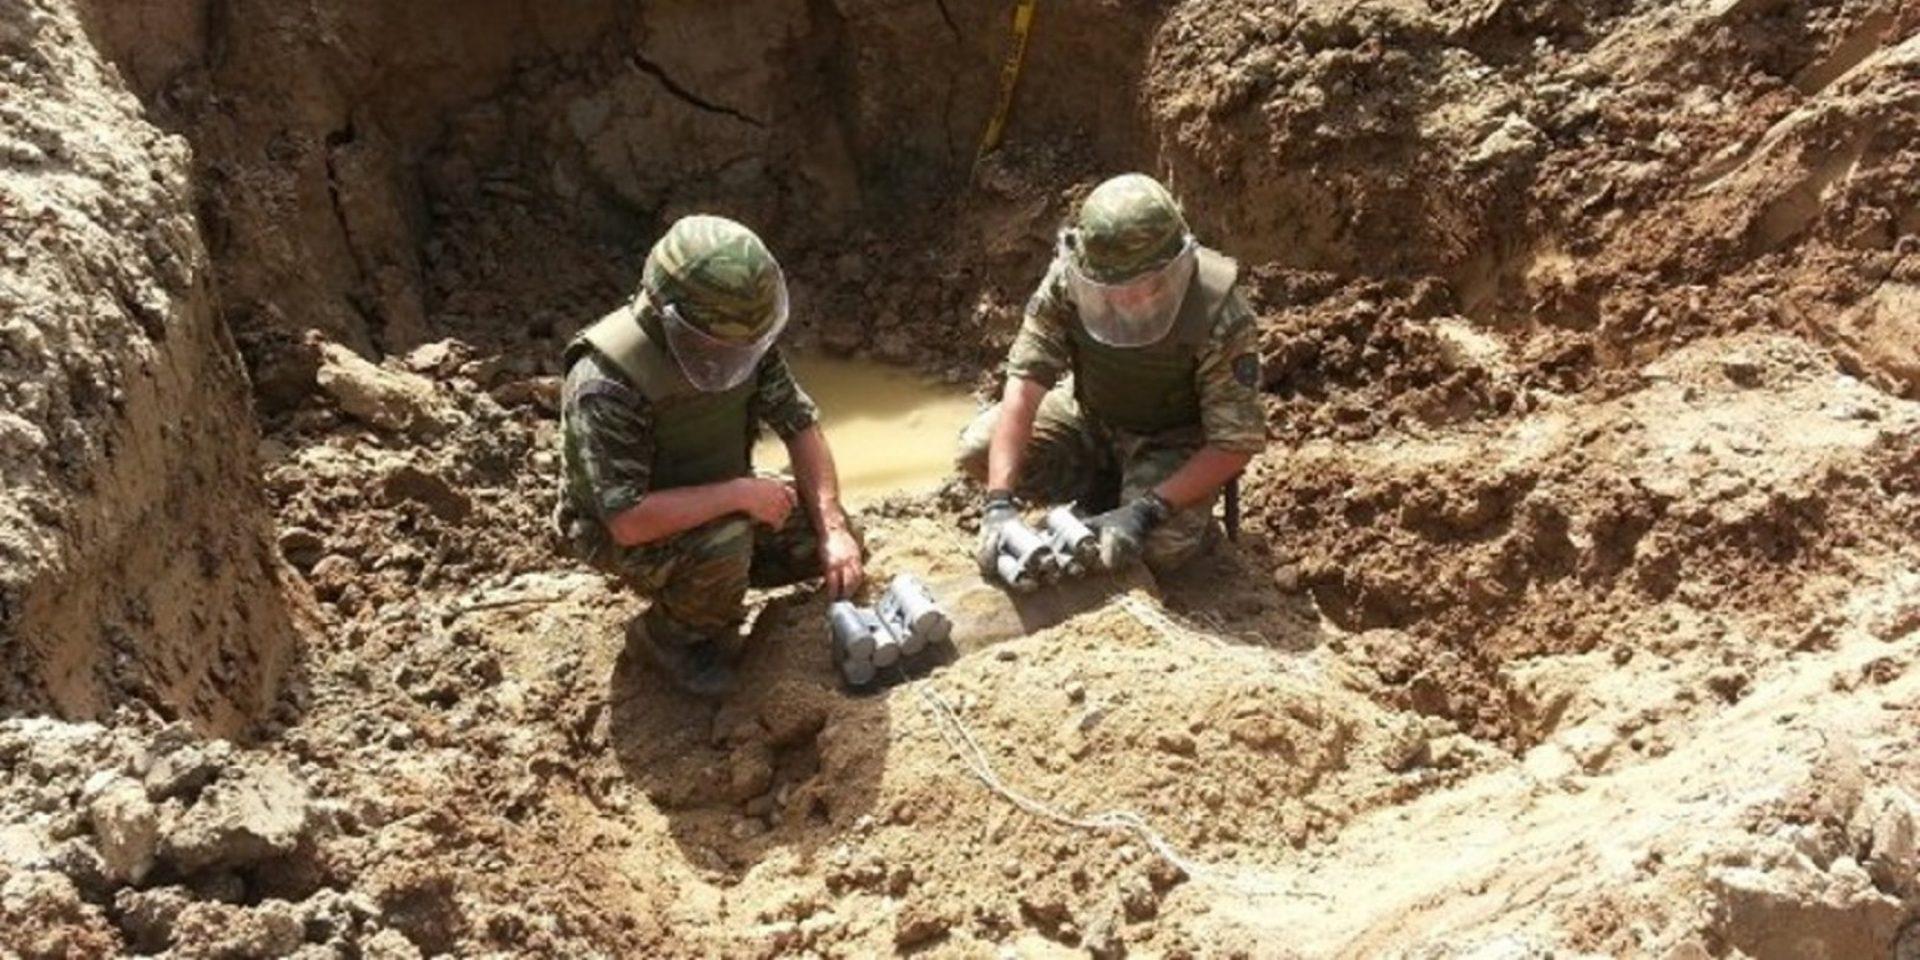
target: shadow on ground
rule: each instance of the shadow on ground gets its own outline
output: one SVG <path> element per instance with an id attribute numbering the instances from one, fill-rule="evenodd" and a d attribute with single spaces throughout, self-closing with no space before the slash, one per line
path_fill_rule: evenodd
<path id="1" fill-rule="evenodd" d="M 630 643 L 616 659 L 609 683 L 610 742 L 623 771 L 669 820 L 671 836 L 691 861 L 737 877 L 777 849 L 787 848 L 805 857 L 850 828 L 872 809 L 889 742 L 889 702 L 885 694 L 853 695 L 840 688 L 828 657 L 823 634 L 825 600 L 815 593 L 783 595 L 769 601 L 751 628 L 740 662 L 741 688 L 722 700 L 705 700 L 680 692 Z"/>

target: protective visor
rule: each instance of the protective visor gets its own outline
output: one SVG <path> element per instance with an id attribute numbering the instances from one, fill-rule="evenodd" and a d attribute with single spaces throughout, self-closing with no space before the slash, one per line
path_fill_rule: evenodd
<path id="1" fill-rule="evenodd" d="M 1080 267 L 1078 251 L 1068 242 L 1065 272 L 1068 288 L 1088 333 L 1099 342 L 1115 347 L 1137 347 L 1153 343 L 1164 337 L 1172 327 L 1196 267 L 1197 244 L 1193 237 L 1187 236 L 1180 251 L 1167 262 L 1131 279 L 1109 285 L 1087 277 Z"/>
<path id="2" fill-rule="evenodd" d="M 720 392 L 734 388 L 746 380 L 786 325 L 789 316 L 787 291 L 783 280 L 778 287 L 774 320 L 764 333 L 752 341 L 738 342 L 712 336 L 689 323 L 672 303 L 661 304 L 660 310 L 667 343 L 680 368 L 694 387 L 704 392 Z"/>

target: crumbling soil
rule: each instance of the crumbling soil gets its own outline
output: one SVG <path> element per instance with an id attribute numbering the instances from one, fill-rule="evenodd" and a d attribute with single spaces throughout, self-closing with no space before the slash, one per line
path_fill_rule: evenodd
<path id="1" fill-rule="evenodd" d="M 1915 741 L 1920 626 L 1920 13 L 1896 0 L 1669 2 L 1043 3 L 1005 146 L 975 164 L 1008 30 L 999 5 L 833 2 L 466 4 L 26 1 L 0 12 L 0 477 L 0 956 L 366 956 L 1489 956 L 1920 957 Z M 1260 329 L 1271 444 L 1244 478 L 1244 530 L 1192 570 L 862 694 L 836 685 L 812 586 L 773 591 L 744 635 L 743 690 L 715 704 L 675 693 L 624 642 L 636 600 L 550 543 L 560 345 L 624 296 L 658 228 L 696 208 L 741 216 L 766 233 L 795 285 L 795 344 L 915 367 L 985 391 L 1072 202 L 1103 175 L 1137 167 L 1167 179 L 1205 240 L 1240 258 Z M 965 576 L 975 493 L 960 482 L 864 510 L 873 575 Z"/>
<path id="2" fill-rule="evenodd" d="M 0 14 L 0 55 L 7 79 L 0 104 L 0 425 L 0 701 L 15 709 L 90 715 L 131 696 L 223 735 L 236 733 L 271 704 L 277 679 L 297 657 L 295 630 L 303 615 L 272 547 L 271 520 L 251 452 L 258 435 L 238 363 L 206 278 L 207 254 L 192 216 L 189 145 L 151 126 L 107 65 L 87 46 L 72 12 L 32 3 Z M 148 645 L 152 636 L 175 641 L 162 651 Z"/>

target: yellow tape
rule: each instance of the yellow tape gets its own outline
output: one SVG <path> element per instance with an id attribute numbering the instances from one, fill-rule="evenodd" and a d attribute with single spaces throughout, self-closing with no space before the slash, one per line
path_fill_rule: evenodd
<path id="1" fill-rule="evenodd" d="M 1000 144 L 1023 65 L 1036 6 L 1038 0 L 1019 0 L 1014 13 L 1011 43 L 1001 70 L 997 105 L 980 143 L 974 164 L 976 171 L 981 160 Z"/>

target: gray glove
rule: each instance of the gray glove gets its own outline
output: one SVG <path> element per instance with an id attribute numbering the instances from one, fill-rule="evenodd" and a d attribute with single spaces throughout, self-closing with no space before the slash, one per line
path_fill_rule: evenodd
<path id="1" fill-rule="evenodd" d="M 1110 570 L 1117 570 L 1141 556 L 1147 535 L 1172 513 L 1171 505 L 1152 490 L 1126 504 L 1090 518 L 1087 525 L 1098 535 L 1100 560 L 1103 566 Z"/>
<path id="2" fill-rule="evenodd" d="M 1002 527 L 1008 522 L 1019 517 L 1011 493 L 1005 490 L 989 490 L 984 499 L 976 551 L 976 559 L 981 576 L 991 580 L 997 578 L 996 562 L 1000 549 Z"/>

